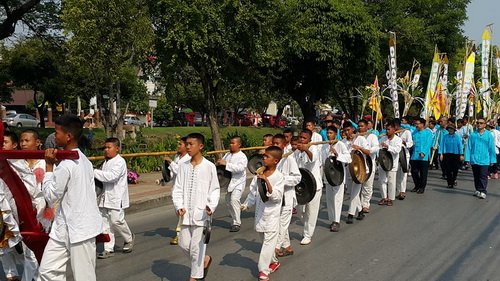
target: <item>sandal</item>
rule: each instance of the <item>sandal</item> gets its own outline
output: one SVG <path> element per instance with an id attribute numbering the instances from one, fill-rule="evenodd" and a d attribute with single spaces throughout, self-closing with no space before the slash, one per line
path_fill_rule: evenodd
<path id="1" fill-rule="evenodd" d="M 209 260 L 206 267 L 204 269 L 204 274 L 203 279 L 205 279 L 208 273 L 209 268 L 212 262 L 212 258 L 211 256 L 207 256 L 209 257 Z"/>
<path id="2" fill-rule="evenodd" d="M 278 255 L 279 257 L 290 256 L 294 254 L 294 253 L 293 249 L 292 251 L 288 251 L 286 248 L 282 248 L 279 253 Z"/>
<path id="3" fill-rule="evenodd" d="M 260 272 L 259 275 L 259 280 L 263 280 L 264 281 L 269 280 L 269 276 L 265 273 L 264 272 Z"/>
<path id="4" fill-rule="evenodd" d="M 388 199 L 388 201 L 386 201 L 386 205 L 389 206 L 393 206 L 393 204 L 392 200 Z"/>
<path id="5" fill-rule="evenodd" d="M 378 203 L 378 205 L 386 205 L 387 204 L 385 200 L 386 199 L 381 199 Z"/>

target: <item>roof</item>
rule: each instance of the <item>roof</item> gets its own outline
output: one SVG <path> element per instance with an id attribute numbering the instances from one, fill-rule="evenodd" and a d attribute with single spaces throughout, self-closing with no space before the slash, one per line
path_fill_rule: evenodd
<path id="1" fill-rule="evenodd" d="M 2 105 L 7 107 L 8 106 L 25 106 L 28 102 L 33 100 L 33 96 L 34 92 L 33 90 L 15 90 L 12 95 L 12 101 L 8 103 L 3 103 Z"/>

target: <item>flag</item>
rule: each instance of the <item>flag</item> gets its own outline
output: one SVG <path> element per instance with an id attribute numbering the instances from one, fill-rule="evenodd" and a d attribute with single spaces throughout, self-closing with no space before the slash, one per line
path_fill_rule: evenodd
<path id="1" fill-rule="evenodd" d="M 378 114 L 376 114 L 376 119 L 378 120 L 382 119 L 382 114 L 380 104 L 379 94 L 378 96 L 379 90 L 378 77 L 376 76 L 374 83 L 371 87 L 372 91 L 372 95 L 370 98 L 369 103 L 369 107 Z"/>
<path id="2" fill-rule="evenodd" d="M 444 115 L 446 108 L 446 99 L 445 95 L 443 91 L 443 86 L 440 81 L 437 85 L 435 93 L 432 93 L 432 88 L 431 90 L 431 94 L 433 94 L 432 102 L 432 106 L 434 113 L 435 118 L 438 119 L 443 115 Z"/>

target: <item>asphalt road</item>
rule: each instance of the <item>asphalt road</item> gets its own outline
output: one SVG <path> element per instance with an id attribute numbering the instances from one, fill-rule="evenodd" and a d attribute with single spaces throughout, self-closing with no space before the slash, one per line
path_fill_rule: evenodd
<path id="1" fill-rule="evenodd" d="M 444 180 L 438 179 L 440 174 L 433 170 L 429 176 L 429 186 L 422 196 L 410 192 L 404 201 L 397 201 L 392 207 L 375 205 L 379 201 L 378 183 L 375 183 L 375 191 L 370 214 L 362 221 L 356 221 L 351 225 L 346 225 L 342 216 L 341 231 L 337 233 L 329 233 L 326 208 L 323 198 L 317 227 L 311 245 L 299 246 L 302 230 L 298 217 L 294 217 L 290 229 L 295 255 L 280 259 L 282 266 L 270 276 L 272 280 L 500 280 L 500 180 L 490 180 L 488 199 L 482 200 L 473 197 L 472 175 L 470 171 L 460 172 L 458 188 L 446 189 Z M 187 280 L 189 273 L 189 262 L 178 246 L 168 245 L 175 233 L 176 217 L 172 205 L 130 215 L 126 219 L 137 236 L 133 253 L 123 255 L 118 248 L 115 257 L 97 261 L 97 275 L 99 280 Z M 253 210 L 243 213 L 242 228 L 239 233 L 229 233 L 230 219 L 224 203 L 220 204 L 214 216 L 212 238 L 207 251 L 214 259 L 207 280 L 256 280 L 258 276 L 257 262 L 261 244 L 258 235 L 253 229 Z M 412 179 L 408 180 L 408 189 L 413 188 Z M 124 243 L 119 237 L 117 243 Z"/>

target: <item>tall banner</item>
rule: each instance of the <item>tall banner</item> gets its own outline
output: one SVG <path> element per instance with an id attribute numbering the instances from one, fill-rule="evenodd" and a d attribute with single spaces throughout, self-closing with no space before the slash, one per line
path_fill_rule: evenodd
<path id="1" fill-rule="evenodd" d="M 389 62 L 389 71 L 388 76 L 390 92 L 394 110 L 394 118 L 400 118 L 399 109 L 398 95 L 397 84 L 397 74 L 396 51 L 396 38 L 394 33 L 391 33 L 391 38 L 389 42 L 390 51 Z"/>
<path id="2" fill-rule="evenodd" d="M 445 108 L 441 109 L 441 113 L 444 117 L 449 115 L 449 110 L 451 103 L 451 98 L 448 92 L 448 87 L 447 89 L 448 81 L 448 69 L 449 61 L 447 55 L 445 55 L 442 61 L 442 74 L 440 78 L 439 83 L 441 83 L 441 92 L 442 98 L 445 102 L 444 107 Z"/>
<path id="3" fill-rule="evenodd" d="M 457 116 L 458 120 L 459 119 L 464 117 L 466 112 L 468 96 L 471 92 L 473 82 L 474 74 L 475 53 L 473 50 L 467 59 L 464 71 L 461 91 L 460 106 L 460 112 Z M 473 117 L 473 111 L 469 110 L 469 117 Z"/>
<path id="4" fill-rule="evenodd" d="M 490 115 L 490 102 L 491 104 L 490 95 L 489 69 L 491 45 L 491 38 L 490 34 L 486 28 L 482 36 L 482 48 L 481 55 L 482 53 L 481 64 L 481 89 L 480 91 L 482 99 L 483 117 L 489 119 Z"/>
<path id="5" fill-rule="evenodd" d="M 438 82 L 439 68 L 440 64 L 440 60 L 439 56 L 437 52 L 435 52 L 432 64 L 432 67 L 430 77 L 427 88 L 425 96 L 424 108 L 422 114 L 422 115 L 427 121 L 432 112 L 432 108 L 431 104 L 436 88 Z"/>
<path id="6" fill-rule="evenodd" d="M 461 100 L 462 96 L 463 78 L 463 72 L 462 70 L 458 70 L 456 74 L 456 78 L 455 78 L 458 84 L 456 88 L 454 93 L 455 105 L 455 117 L 456 115 L 458 119 L 460 119 L 464 116 L 460 117 L 461 113 Z M 461 66 L 458 68 L 460 69 L 463 67 Z"/>
<path id="7" fill-rule="evenodd" d="M 412 91 L 417 87 L 421 74 L 421 68 L 419 67 L 416 71 L 413 77 L 412 84 L 411 82 Z"/>

